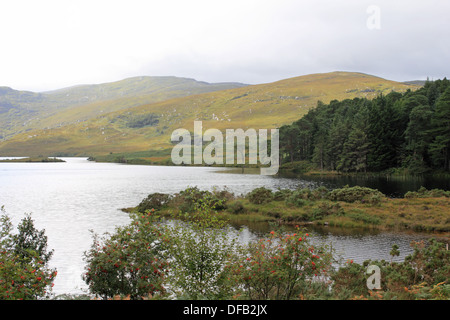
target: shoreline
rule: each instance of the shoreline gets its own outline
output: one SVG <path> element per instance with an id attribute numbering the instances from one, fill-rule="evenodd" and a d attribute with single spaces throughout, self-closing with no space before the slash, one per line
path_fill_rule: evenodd
<path id="1" fill-rule="evenodd" d="M 0 160 L 0 163 L 50 163 L 61 162 L 65 162 L 64 160 L 54 157 L 23 157 L 25 158 L 7 159 Z"/>
<path id="2" fill-rule="evenodd" d="M 291 193 L 291 198 L 276 197 L 275 192 L 272 200 L 259 203 L 252 203 L 248 195 L 242 196 L 226 195 L 227 199 L 221 202 L 220 208 L 216 209 L 218 218 L 222 218 L 230 222 L 243 225 L 254 223 L 275 223 L 287 226 L 300 226 L 333 227 L 354 230 L 359 228 L 369 230 L 379 231 L 410 232 L 418 234 L 426 234 L 450 240 L 450 197 L 443 195 L 412 193 L 409 198 L 389 198 L 384 196 L 371 201 L 367 197 L 353 201 L 331 200 L 327 197 L 315 198 L 311 196 L 306 196 L 307 192 L 303 188 L 301 194 L 292 195 L 296 191 L 278 191 Z M 158 215 L 164 218 L 175 218 L 184 213 L 183 208 L 186 204 L 182 202 L 179 194 L 174 194 L 170 200 L 160 207 L 149 205 L 147 209 L 155 209 Z M 143 204 L 145 200 L 138 206 L 120 209 L 125 213 L 145 211 Z M 335 189 L 347 191 L 365 189 L 360 187 Z M 148 199 L 153 195 L 149 195 Z"/>

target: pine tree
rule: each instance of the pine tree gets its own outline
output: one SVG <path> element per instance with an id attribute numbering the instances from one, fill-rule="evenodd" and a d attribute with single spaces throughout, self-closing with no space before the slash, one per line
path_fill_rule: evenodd
<path id="1" fill-rule="evenodd" d="M 435 137 L 430 149 L 435 164 L 440 165 L 445 171 L 450 171 L 450 87 L 447 88 L 436 103 L 434 116 L 432 120 L 432 124 L 434 128 L 431 132 Z"/>
<path id="2" fill-rule="evenodd" d="M 429 157 L 428 152 L 429 146 L 432 140 L 432 136 L 430 135 L 431 123 L 433 112 L 430 106 L 426 105 L 422 105 L 414 108 L 410 113 L 408 126 L 405 132 L 406 144 L 407 142 L 406 149 L 408 155 L 405 160 L 406 164 L 412 172 L 419 173 L 425 172 L 429 166 Z"/>

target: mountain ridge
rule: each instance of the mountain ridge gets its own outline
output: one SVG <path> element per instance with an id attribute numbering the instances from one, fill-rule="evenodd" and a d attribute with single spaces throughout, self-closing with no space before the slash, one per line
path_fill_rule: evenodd
<path id="1" fill-rule="evenodd" d="M 222 130 L 229 128 L 274 128 L 296 121 L 320 101 L 327 103 L 333 100 L 342 100 L 363 97 L 372 98 L 380 94 L 386 94 L 392 91 L 402 91 L 418 89 L 418 85 L 409 85 L 361 73 L 339 71 L 295 77 L 264 84 L 250 85 L 234 88 L 165 99 L 157 102 L 142 104 L 137 101 L 135 105 L 100 114 L 81 121 L 75 121 L 53 128 L 43 128 L 19 134 L 0 144 L 0 154 L 4 156 L 43 155 L 82 155 L 86 156 L 125 152 L 134 152 L 148 150 L 161 150 L 171 148 L 170 133 L 177 128 L 192 130 L 194 120 L 204 121 L 204 128 L 215 128 Z M 84 108 L 97 110 L 105 104 L 100 103 L 94 108 L 90 105 L 74 108 L 68 111 L 79 111 Z M 109 102 L 119 104 L 136 98 L 117 99 Z M 73 116 L 66 111 L 63 116 L 67 119 Z"/>
<path id="2" fill-rule="evenodd" d="M 59 125 L 63 121 L 52 121 L 48 123 L 42 120 L 53 116 L 61 111 L 88 105 L 103 103 L 104 113 L 139 104 L 150 103 L 197 93 L 202 93 L 246 86 L 246 84 L 234 83 L 209 83 L 193 79 L 170 76 L 155 77 L 147 76 L 139 76 L 111 82 L 88 85 L 79 85 L 43 92 L 22 91 L 13 89 L 9 87 L 0 87 L 0 139 L 11 136 L 17 133 Z M 140 101 L 129 104 L 123 99 L 121 105 L 106 103 L 106 102 L 124 98 L 135 98 L 141 97 Z M 91 112 L 93 116 L 99 113 Z"/>

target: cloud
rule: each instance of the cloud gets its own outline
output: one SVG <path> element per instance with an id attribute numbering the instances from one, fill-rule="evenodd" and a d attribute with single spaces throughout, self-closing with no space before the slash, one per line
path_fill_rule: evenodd
<path id="1" fill-rule="evenodd" d="M 0 28 L 4 30 L 0 46 L 0 85 L 37 91 L 54 89 L 75 84 L 114 81 L 130 76 L 145 75 L 172 75 L 189 77 L 211 82 L 234 81 L 249 83 L 264 83 L 304 74 L 342 70 L 365 72 L 395 80 L 405 80 L 428 77 L 441 78 L 450 74 L 448 63 L 450 45 L 448 41 L 450 25 L 446 15 L 450 10 L 450 3 L 442 1 L 373 1 L 357 0 L 339 1 L 327 0 L 305 1 L 234 0 L 220 1 L 203 0 L 129 1 L 109 0 L 84 1 L 49 0 L 35 1 L 7 0 L 0 3 Z M 370 30 L 366 24 L 371 15 L 366 11 L 370 5 L 380 8 L 380 29 Z"/>

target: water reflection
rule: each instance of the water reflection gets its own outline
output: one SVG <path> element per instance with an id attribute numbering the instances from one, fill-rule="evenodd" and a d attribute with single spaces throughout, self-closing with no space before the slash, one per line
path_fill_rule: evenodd
<path id="1" fill-rule="evenodd" d="M 335 253 L 337 259 L 344 261 L 351 259 L 358 263 L 362 263 L 366 260 L 391 260 L 390 252 L 393 244 L 397 244 L 400 248 L 400 255 L 392 259 L 392 261 L 403 261 L 405 257 L 412 253 L 413 249 L 410 245 L 412 241 L 419 241 L 431 238 L 429 234 L 425 234 L 402 232 L 391 232 L 362 228 L 345 228 L 311 225 L 306 225 L 304 230 L 312 236 L 311 241 L 314 243 L 326 244 L 330 246 Z M 242 230 L 246 236 L 244 239 L 256 239 L 259 237 L 265 236 L 276 227 L 265 222 L 234 222 L 232 225 L 235 230 Z M 295 227 L 291 225 L 286 225 L 281 227 L 284 232 L 294 232 Z"/>
<path id="2" fill-rule="evenodd" d="M 295 180 L 301 180 L 308 183 L 316 183 L 317 185 L 324 186 L 330 189 L 340 188 L 346 185 L 353 186 L 362 186 L 377 189 L 386 195 L 392 197 L 403 197 L 404 194 L 409 191 L 416 191 L 422 186 L 428 189 L 436 189 L 450 190 L 450 179 L 444 177 L 425 175 L 410 176 L 408 175 L 389 175 L 381 176 L 360 175 L 356 176 L 336 175 L 307 175 L 281 174 L 280 177 L 285 178 L 289 178 Z"/>

